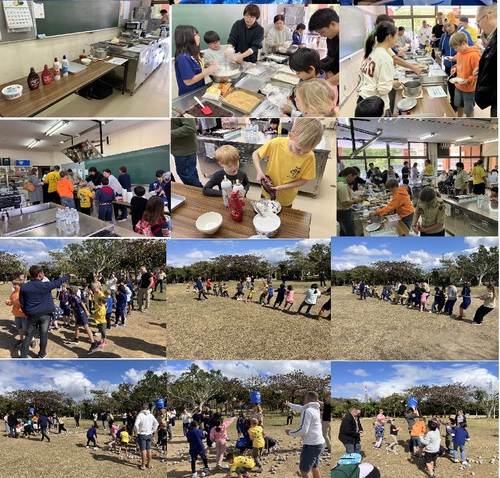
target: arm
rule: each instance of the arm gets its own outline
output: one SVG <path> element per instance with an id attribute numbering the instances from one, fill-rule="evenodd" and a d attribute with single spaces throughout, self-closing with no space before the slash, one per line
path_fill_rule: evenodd
<path id="1" fill-rule="evenodd" d="M 393 87 L 394 68 L 392 63 L 388 62 L 384 62 L 381 66 L 380 72 L 378 76 L 377 85 L 377 91 L 380 96 L 388 95 L 392 91 Z"/>
<path id="2" fill-rule="evenodd" d="M 195 119 L 188 118 L 180 119 L 181 123 L 180 127 L 172 129 L 171 132 L 171 136 L 172 140 L 182 138 L 196 134 L 196 124 Z"/>
<path id="3" fill-rule="evenodd" d="M 400 57 L 396 55 L 391 58 L 393 58 L 393 62 L 402 67 L 412 70 L 419 76 L 421 75 L 421 69 L 415 65 L 411 64 Z"/>
<path id="4" fill-rule="evenodd" d="M 202 193 L 207 196 L 222 197 L 221 183 L 223 178 L 219 171 L 215 172 L 207 183 L 203 186 Z M 216 185 L 219 189 L 213 189 Z"/>
<path id="5" fill-rule="evenodd" d="M 289 430 L 287 435 L 295 437 L 307 435 L 310 425 L 311 421 L 310 410 L 306 410 L 304 414 L 301 417 L 301 422 L 299 428 L 298 428 L 294 430 Z"/>
<path id="6" fill-rule="evenodd" d="M 256 179 L 259 183 L 265 176 L 261 168 L 260 163 L 261 158 L 259 154 L 259 150 L 256 150 L 252 155 L 252 160 L 257 172 Z"/>

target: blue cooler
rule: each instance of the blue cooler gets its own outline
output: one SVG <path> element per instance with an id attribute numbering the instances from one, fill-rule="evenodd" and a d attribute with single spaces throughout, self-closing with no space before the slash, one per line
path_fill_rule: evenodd
<path id="1" fill-rule="evenodd" d="M 160 409 L 164 408 L 165 404 L 164 403 L 164 399 L 162 398 L 160 398 L 155 400 L 155 405 L 156 409 Z"/>
<path id="2" fill-rule="evenodd" d="M 261 397 L 260 392 L 256 391 L 252 391 L 250 397 L 251 404 L 252 404 L 256 405 L 261 403 Z"/>

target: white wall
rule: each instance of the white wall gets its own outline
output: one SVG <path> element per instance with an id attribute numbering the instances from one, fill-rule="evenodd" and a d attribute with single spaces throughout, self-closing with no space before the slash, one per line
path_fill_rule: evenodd
<path id="1" fill-rule="evenodd" d="M 33 149 L 22 148 L 24 149 L 16 150 L 2 149 L 1 154 L 2 157 L 9 157 L 11 160 L 11 165 L 15 165 L 15 160 L 26 159 L 31 160 L 31 165 L 36 166 L 54 165 L 53 159 L 51 153 L 43 152 L 38 152 Z"/>

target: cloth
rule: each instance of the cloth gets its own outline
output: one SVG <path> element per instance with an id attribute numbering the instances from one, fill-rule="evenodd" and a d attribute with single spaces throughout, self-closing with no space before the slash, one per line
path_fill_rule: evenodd
<path id="1" fill-rule="evenodd" d="M 298 428 L 289 432 L 289 436 L 296 437 L 301 437 L 303 445 L 320 445 L 325 443 L 324 436 L 323 438 L 320 411 L 320 406 L 318 402 L 311 402 L 302 406 L 293 404 L 289 404 L 289 407 L 296 411 L 301 411 L 300 419 L 300 423 Z"/>
<path id="2" fill-rule="evenodd" d="M 376 211 L 378 215 L 385 215 L 395 210 L 400 217 L 403 218 L 413 213 L 414 209 L 407 189 L 405 185 L 398 187 L 388 205 L 382 208 L 377 209 Z"/>
<path id="3" fill-rule="evenodd" d="M 21 308 L 28 317 L 42 315 L 46 313 L 50 313 L 55 310 L 55 305 L 52 298 L 51 291 L 56 288 L 60 287 L 63 283 L 68 281 L 70 277 L 68 273 L 57 280 L 45 282 L 35 279 L 21 285 L 20 292 L 20 302 Z"/>
<path id="4" fill-rule="evenodd" d="M 479 63 L 479 70 L 477 79 L 475 100 L 477 104 L 482 110 L 490 106 L 496 109 L 497 105 L 497 30 L 495 29 L 489 40 L 490 40 L 489 44 L 484 50 Z"/>
<path id="5" fill-rule="evenodd" d="M 176 57 L 174 66 L 178 88 L 178 94 L 181 96 L 205 85 L 205 79 L 203 78 L 191 85 L 186 85 L 183 80 L 189 80 L 202 72 L 202 68 L 200 61 L 187 53 L 181 53 Z"/>
<path id="6" fill-rule="evenodd" d="M 135 431 L 139 435 L 150 435 L 156 432 L 158 428 L 159 424 L 157 420 L 151 413 L 149 410 L 142 410 L 137 416 L 134 426 Z"/>
<path id="7" fill-rule="evenodd" d="M 477 77 L 473 75 L 473 71 L 479 66 L 481 55 L 476 45 L 468 48 L 464 53 L 457 53 L 456 57 L 457 61 L 457 77 L 469 80 L 469 85 L 463 85 L 458 83 L 455 85 L 456 89 L 466 92 L 471 92 L 475 91 Z"/>
<path id="8" fill-rule="evenodd" d="M 45 182 L 48 183 L 48 188 L 47 193 L 52 193 L 57 191 L 57 184 L 60 178 L 60 176 L 59 172 L 54 170 L 54 171 L 49 172 L 45 177 Z"/>
<path id="9" fill-rule="evenodd" d="M 80 207 L 83 208 L 90 208 L 92 203 L 93 194 L 92 193 L 89 189 L 85 188 L 82 188 L 78 190 L 77 196 L 80 202 Z"/>
<path id="10" fill-rule="evenodd" d="M 256 21 L 251 28 L 247 28 L 243 18 L 235 22 L 232 26 L 228 41 L 228 44 L 232 44 L 237 54 L 238 53 L 244 53 L 250 48 L 252 49 L 253 53 L 249 56 L 244 60 L 254 63 L 257 61 L 258 52 L 262 47 L 262 42 L 264 38 L 264 28 Z"/>

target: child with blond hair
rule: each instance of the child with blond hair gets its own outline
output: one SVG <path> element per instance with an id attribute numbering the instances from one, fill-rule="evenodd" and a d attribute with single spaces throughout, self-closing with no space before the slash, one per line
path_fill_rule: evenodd
<path id="1" fill-rule="evenodd" d="M 93 317 L 96 324 L 99 332 L 101 336 L 101 339 L 99 343 L 100 348 L 107 346 L 106 337 L 107 324 L 106 319 L 106 297 L 98 297 L 98 304 L 93 313 Z"/>
<path id="2" fill-rule="evenodd" d="M 297 84 L 294 91 L 296 107 L 304 117 L 330 117 L 337 116 L 335 110 L 335 106 L 337 99 L 335 92 L 325 79 L 314 78 Z"/>
<path id="3" fill-rule="evenodd" d="M 88 188 L 88 184 L 86 180 L 82 180 L 79 185 L 79 189 L 77 193 L 77 197 L 80 202 L 80 211 L 85 214 L 90 216 L 91 208 L 92 204 L 93 194 Z"/>
<path id="4" fill-rule="evenodd" d="M 322 141 L 323 131 L 321 123 L 318 119 L 308 118 L 296 118 L 288 137 L 280 137 L 273 139 L 265 144 L 253 153 L 252 159 L 256 169 L 258 183 L 268 175 L 272 182 L 277 201 L 284 207 L 291 207 L 300 187 L 316 177 L 316 162 L 313 150 Z M 261 161 L 264 157 L 269 157 L 265 174 L 262 170 Z M 263 188 L 262 194 L 265 198 L 270 196 Z"/>
<path id="5" fill-rule="evenodd" d="M 265 445 L 265 439 L 264 441 L 265 434 L 261 426 L 258 426 L 259 422 L 257 418 L 250 418 L 250 427 L 248 431 L 250 439 L 252 440 L 252 458 L 255 462 L 255 464 L 260 468 L 257 470 L 259 473 L 263 471 L 263 464 L 261 459 L 263 450 Z"/>
<path id="6" fill-rule="evenodd" d="M 237 149 L 233 146 L 227 145 L 223 145 L 216 150 L 214 156 L 219 165 L 222 169 L 214 173 L 204 187 L 202 191 L 204 195 L 211 196 L 222 196 L 221 184 L 225 177 L 234 184 L 237 180 L 244 186 L 246 193 L 249 190 L 250 184 L 247 174 L 243 170 L 239 169 L 239 154 Z M 216 187 L 219 189 L 214 189 Z"/>

